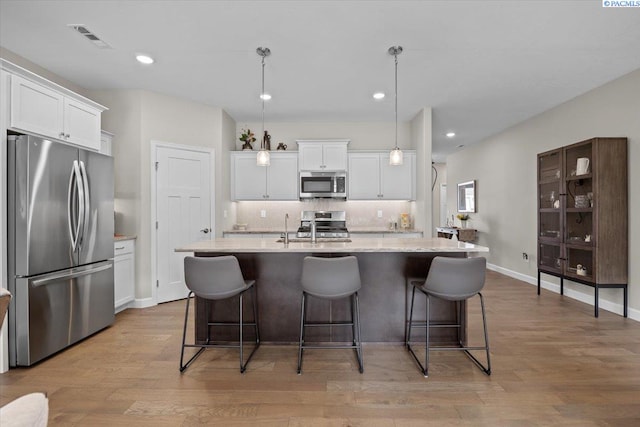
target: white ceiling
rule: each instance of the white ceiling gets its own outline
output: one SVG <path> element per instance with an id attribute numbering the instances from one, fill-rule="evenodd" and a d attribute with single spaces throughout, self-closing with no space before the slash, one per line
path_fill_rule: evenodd
<path id="1" fill-rule="evenodd" d="M 266 121 L 394 121 L 394 60 L 386 51 L 392 45 L 402 45 L 405 51 L 398 57 L 398 120 L 408 121 L 425 105 L 433 108 L 434 159 L 440 161 L 460 145 L 469 145 L 640 67 L 640 8 L 603 8 L 600 0 L 566 1 L 113 1 L 0 0 L 0 45 L 87 89 L 137 88 L 161 92 L 224 108 L 237 121 L 260 121 L 260 57 L 254 52 L 257 46 L 269 47 L 273 54 L 266 59 L 265 90 L 274 96 L 266 105 Z M 84 24 L 114 49 L 99 49 L 68 28 L 66 24 Z M 137 52 L 149 53 L 157 60 L 153 66 L 142 66 L 133 59 Z M 374 101 L 372 95 L 376 90 L 388 93 L 384 101 Z M 459 135 L 451 141 L 443 135 L 451 129 Z"/>

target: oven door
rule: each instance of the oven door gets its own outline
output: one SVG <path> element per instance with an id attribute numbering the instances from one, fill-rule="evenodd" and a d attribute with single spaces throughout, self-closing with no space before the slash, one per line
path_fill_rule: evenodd
<path id="1" fill-rule="evenodd" d="M 319 198 L 337 198 L 346 199 L 346 174 L 326 173 L 300 172 L 300 199 Z"/>

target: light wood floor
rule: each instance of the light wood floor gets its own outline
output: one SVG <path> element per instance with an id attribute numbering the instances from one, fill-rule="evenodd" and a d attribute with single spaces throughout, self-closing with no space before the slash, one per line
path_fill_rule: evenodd
<path id="1" fill-rule="evenodd" d="M 136 425 L 171 426 L 205 424 L 231 426 L 254 425 L 281 426 L 513 426 L 561 425 L 584 426 L 640 426 L 640 323 L 602 310 L 599 319 L 594 319 L 592 307 L 544 290 L 539 298 L 534 287 L 490 271 L 485 291 L 492 349 L 493 374 L 488 378 L 460 352 L 433 352 L 430 377 L 423 379 L 407 351 L 401 345 L 365 345 L 365 374 L 359 374 L 352 350 L 307 351 L 302 376 L 295 375 L 297 349 L 293 346 L 261 346 L 244 375 L 239 374 L 235 350 L 207 350 L 183 375 L 177 371 L 184 301 L 120 313 L 112 327 L 31 368 L 14 369 L 0 376 L 0 405 L 31 391 L 47 391 L 50 401 L 50 425 Z M 472 321 L 477 323 L 479 309 L 472 309 Z"/>

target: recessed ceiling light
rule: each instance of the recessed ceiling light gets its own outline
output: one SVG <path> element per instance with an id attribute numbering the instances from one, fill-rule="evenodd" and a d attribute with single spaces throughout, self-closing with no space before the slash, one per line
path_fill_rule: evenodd
<path id="1" fill-rule="evenodd" d="M 381 92 L 377 92 L 373 94 L 373 98 L 377 100 L 380 100 L 384 98 L 385 96 L 385 94 Z"/>
<path id="2" fill-rule="evenodd" d="M 264 100 L 269 100 L 273 97 L 270 94 L 266 93 L 260 95 L 260 98 Z"/>
<path id="3" fill-rule="evenodd" d="M 147 65 L 152 64 L 154 63 L 154 59 L 147 55 L 139 54 L 140 55 L 136 55 L 136 57 L 137 61 L 143 64 Z"/>
<path id="4" fill-rule="evenodd" d="M 456 133 L 455 135 L 455 132 L 448 132 L 447 134 L 446 132 L 446 137 L 451 138 L 455 137 Z"/>

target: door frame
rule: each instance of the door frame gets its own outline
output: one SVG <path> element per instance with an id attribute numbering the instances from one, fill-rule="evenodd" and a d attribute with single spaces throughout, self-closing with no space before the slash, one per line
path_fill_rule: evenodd
<path id="1" fill-rule="evenodd" d="M 150 153 L 150 180 L 151 184 L 150 199 L 151 220 L 149 225 L 150 235 L 150 261 L 151 271 L 152 305 L 158 305 L 157 288 L 158 281 L 157 266 L 157 239 L 155 226 L 157 219 L 157 176 L 155 166 L 158 149 L 164 148 L 187 151 L 209 154 L 210 158 L 210 191 L 211 195 L 210 200 L 210 213 L 211 235 L 215 237 L 215 231 L 216 227 L 215 222 L 215 152 L 213 148 L 180 144 L 152 139 Z"/>

